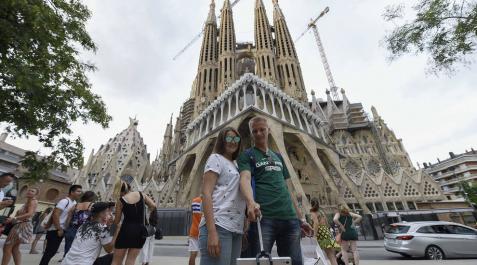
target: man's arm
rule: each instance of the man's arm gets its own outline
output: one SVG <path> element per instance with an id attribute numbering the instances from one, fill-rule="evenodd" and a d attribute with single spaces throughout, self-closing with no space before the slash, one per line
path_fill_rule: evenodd
<path id="1" fill-rule="evenodd" d="M 104 248 L 105 252 L 110 253 L 114 250 L 114 244 L 112 240 L 110 240 L 112 241 L 108 243 L 104 245 L 103 246 L 103 250 Z"/>
<path id="2" fill-rule="evenodd" d="M 306 236 L 310 236 L 313 234 L 313 230 L 310 224 L 307 223 L 306 219 L 305 219 L 301 210 L 303 205 L 302 206 L 302 202 L 298 202 L 297 197 L 294 191 L 291 179 L 289 177 L 286 181 L 287 187 L 297 215 L 298 220 L 300 220 L 300 224 L 302 229 L 302 232 L 304 232 Z"/>
<path id="3" fill-rule="evenodd" d="M 244 170 L 240 172 L 240 188 L 241 192 L 245 199 L 247 204 L 247 213 L 249 221 L 256 221 L 257 216 L 261 216 L 260 208 L 259 204 L 255 202 L 253 195 L 253 191 L 251 185 L 251 175 L 250 171 L 246 170 Z"/>
<path id="4" fill-rule="evenodd" d="M 5 201 L 0 201 L 0 210 L 10 206 L 13 204 L 13 200 L 3 200 Z"/>
<path id="5" fill-rule="evenodd" d="M 287 187 L 296 212 L 297 216 L 298 219 L 304 221 L 304 218 L 301 210 L 303 206 L 302 203 L 303 202 L 298 202 L 297 198 L 298 196 L 294 191 L 292 182 L 291 178 L 287 178 L 286 181 Z"/>
<path id="6" fill-rule="evenodd" d="M 63 210 L 59 208 L 55 208 L 51 217 L 52 219 L 52 223 L 53 225 L 56 229 L 59 237 L 62 237 L 64 232 L 60 225 L 60 216 Z"/>

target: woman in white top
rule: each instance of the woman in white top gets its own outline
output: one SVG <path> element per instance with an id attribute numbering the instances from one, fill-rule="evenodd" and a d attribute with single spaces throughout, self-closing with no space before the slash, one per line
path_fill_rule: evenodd
<path id="1" fill-rule="evenodd" d="M 240 176 L 236 165 L 234 161 L 237 157 L 240 151 L 241 138 L 237 130 L 227 127 L 219 133 L 216 141 L 213 154 L 209 157 L 204 170 L 202 189 L 202 203 L 204 215 L 199 226 L 200 230 L 199 242 L 201 255 L 201 265 L 236 265 L 236 259 L 240 256 L 246 205 L 245 200 L 239 190 Z"/>

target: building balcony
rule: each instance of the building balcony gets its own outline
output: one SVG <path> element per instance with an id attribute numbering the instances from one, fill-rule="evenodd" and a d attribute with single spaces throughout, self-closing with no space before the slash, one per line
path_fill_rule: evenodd
<path id="1" fill-rule="evenodd" d="M 451 171 L 435 176 L 431 176 L 437 181 L 445 178 L 452 177 L 453 175 L 457 175 L 463 173 L 464 173 L 471 170 L 477 170 L 477 165 L 472 165 L 470 166 L 461 167 L 457 168 L 455 171 Z"/>

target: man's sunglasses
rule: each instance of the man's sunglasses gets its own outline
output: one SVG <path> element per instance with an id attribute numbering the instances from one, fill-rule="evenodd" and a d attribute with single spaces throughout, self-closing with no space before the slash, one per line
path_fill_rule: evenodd
<path id="1" fill-rule="evenodd" d="M 231 142 L 238 143 L 242 140 L 241 139 L 239 136 L 232 137 L 234 136 L 227 136 L 226 135 L 225 140 L 227 143 L 233 143 Z"/>

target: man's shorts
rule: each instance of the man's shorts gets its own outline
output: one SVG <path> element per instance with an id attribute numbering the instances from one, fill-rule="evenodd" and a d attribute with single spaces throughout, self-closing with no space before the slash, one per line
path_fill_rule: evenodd
<path id="1" fill-rule="evenodd" d="M 189 252 L 199 252 L 199 242 L 197 238 L 195 238 L 189 237 Z"/>

